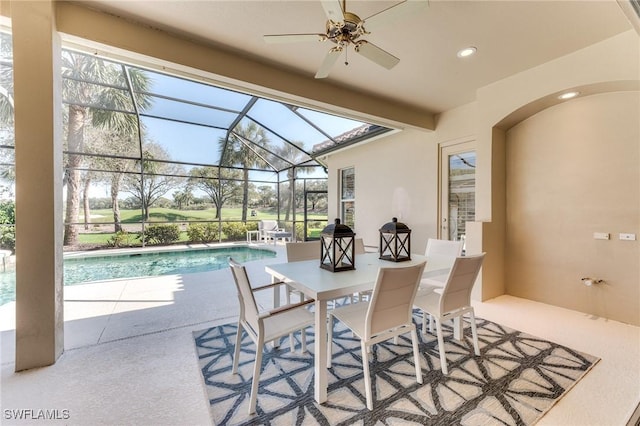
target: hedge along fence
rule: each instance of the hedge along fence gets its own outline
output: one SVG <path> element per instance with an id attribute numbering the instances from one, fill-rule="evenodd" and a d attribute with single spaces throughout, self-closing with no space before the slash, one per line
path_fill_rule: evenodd
<path id="1" fill-rule="evenodd" d="M 120 231 L 114 234 L 107 242 L 107 246 L 112 247 L 128 247 L 141 245 L 144 236 L 145 245 L 168 245 L 180 241 L 181 233 L 180 225 L 174 224 L 157 224 L 146 227 L 143 232 L 134 232 Z M 186 230 L 188 242 L 193 243 L 215 243 L 221 241 L 240 241 L 245 239 L 247 230 L 257 230 L 257 222 L 250 222 L 246 224 L 242 222 L 224 222 L 222 225 L 222 236 L 220 233 L 220 229 L 217 222 L 215 223 L 190 223 Z"/>

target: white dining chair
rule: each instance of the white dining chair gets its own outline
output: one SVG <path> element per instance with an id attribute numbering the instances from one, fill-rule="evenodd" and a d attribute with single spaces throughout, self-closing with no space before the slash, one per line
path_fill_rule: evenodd
<path id="1" fill-rule="evenodd" d="M 333 325 L 335 319 L 341 322 L 348 328 L 361 340 L 361 347 L 367 408 L 372 411 L 373 405 L 368 356 L 371 347 L 378 343 L 409 333 L 412 341 L 416 377 L 417 383 L 423 383 L 421 371 L 416 328 L 412 320 L 412 308 L 421 275 L 425 267 L 426 261 L 414 266 L 380 268 L 378 272 L 371 298 L 368 303 L 355 303 L 336 308 L 329 312 L 327 359 L 327 368 L 331 368 L 332 358 Z"/>
<path id="2" fill-rule="evenodd" d="M 255 292 L 285 284 L 281 281 L 258 287 L 252 289 L 245 267 L 230 258 L 229 263 L 237 289 L 240 309 L 233 361 L 232 374 L 237 374 L 243 329 L 253 341 L 256 346 L 254 367 L 249 406 L 249 414 L 253 414 L 256 409 L 258 384 L 262 365 L 262 356 L 265 343 L 284 337 L 298 330 L 301 330 L 301 351 L 306 352 L 306 341 L 305 328 L 314 324 L 314 315 L 306 307 L 315 300 L 309 299 L 296 304 L 281 306 L 265 312 L 259 311 L 254 295 Z M 294 350 L 292 342 L 290 350 Z"/>
<path id="3" fill-rule="evenodd" d="M 454 258 L 462 255 L 463 245 L 463 240 L 455 241 L 429 238 L 426 245 L 425 255 L 428 259 L 429 256 L 436 257 L 449 257 Z M 421 279 L 421 290 L 433 290 L 439 287 L 443 287 L 446 281 L 447 275 L 438 276 Z"/>
<path id="4" fill-rule="evenodd" d="M 438 347 L 442 372 L 446 375 L 448 371 L 442 331 L 442 322 L 449 319 L 462 318 L 465 314 L 469 314 L 475 355 L 480 356 L 474 310 L 471 304 L 471 292 L 482 265 L 485 253 L 477 255 L 457 257 L 451 269 L 441 294 L 434 292 L 421 292 L 416 295 L 413 305 L 423 311 L 422 322 L 422 333 L 426 333 L 426 318 L 429 314 L 429 330 L 433 333 L 433 324 L 435 321 L 438 343 Z"/>

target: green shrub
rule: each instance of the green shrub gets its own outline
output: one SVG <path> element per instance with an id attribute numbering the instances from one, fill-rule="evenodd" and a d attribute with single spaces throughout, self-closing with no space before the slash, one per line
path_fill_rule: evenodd
<path id="1" fill-rule="evenodd" d="M 146 241 L 149 244 L 169 244 L 179 240 L 180 236 L 180 231 L 178 225 L 172 224 L 166 224 L 164 225 L 151 225 L 142 232 L 138 233 L 138 239 Z"/>
<path id="2" fill-rule="evenodd" d="M 200 243 L 217 242 L 219 239 L 218 223 L 190 223 L 187 230 L 187 235 L 190 242 L 196 243 Z"/>
<path id="3" fill-rule="evenodd" d="M 130 247 L 132 244 L 133 235 L 123 230 L 117 232 L 107 240 L 107 247 Z"/>
<path id="4" fill-rule="evenodd" d="M 0 224 L 15 224 L 15 202 L 10 200 L 0 202 Z"/>
<path id="5" fill-rule="evenodd" d="M 0 223 L 6 226 L 0 226 L 0 248 L 14 252 L 15 252 L 15 201 L 9 200 L 0 202 Z"/>
<path id="6" fill-rule="evenodd" d="M 228 240 L 238 240 L 246 238 L 246 234 L 247 228 L 244 223 L 240 222 L 225 222 L 222 226 L 222 230 Z"/>
<path id="7" fill-rule="evenodd" d="M 0 227 L 0 248 L 6 250 L 10 250 L 15 253 L 15 227 L 12 225 L 5 225 Z"/>

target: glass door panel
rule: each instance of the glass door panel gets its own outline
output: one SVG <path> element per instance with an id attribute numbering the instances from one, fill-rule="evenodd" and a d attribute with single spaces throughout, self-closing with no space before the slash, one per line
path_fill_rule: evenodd
<path id="1" fill-rule="evenodd" d="M 475 183 L 476 155 L 475 150 L 471 149 L 473 143 L 465 143 L 441 148 L 441 159 L 442 184 L 441 193 L 441 221 L 440 238 L 451 240 L 464 240 L 466 235 L 466 222 L 475 220 Z"/>

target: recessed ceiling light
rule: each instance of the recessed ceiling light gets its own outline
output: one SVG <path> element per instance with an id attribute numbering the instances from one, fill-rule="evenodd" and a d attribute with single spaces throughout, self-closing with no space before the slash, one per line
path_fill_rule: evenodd
<path id="1" fill-rule="evenodd" d="M 477 49 L 475 47 L 471 46 L 460 50 L 457 52 L 457 56 L 460 58 L 462 58 L 470 56 L 476 53 Z"/>
<path id="2" fill-rule="evenodd" d="M 570 99 L 575 97 L 579 95 L 579 92 L 575 91 L 571 91 L 573 92 L 568 92 L 558 96 L 559 99 L 564 100 Z"/>

